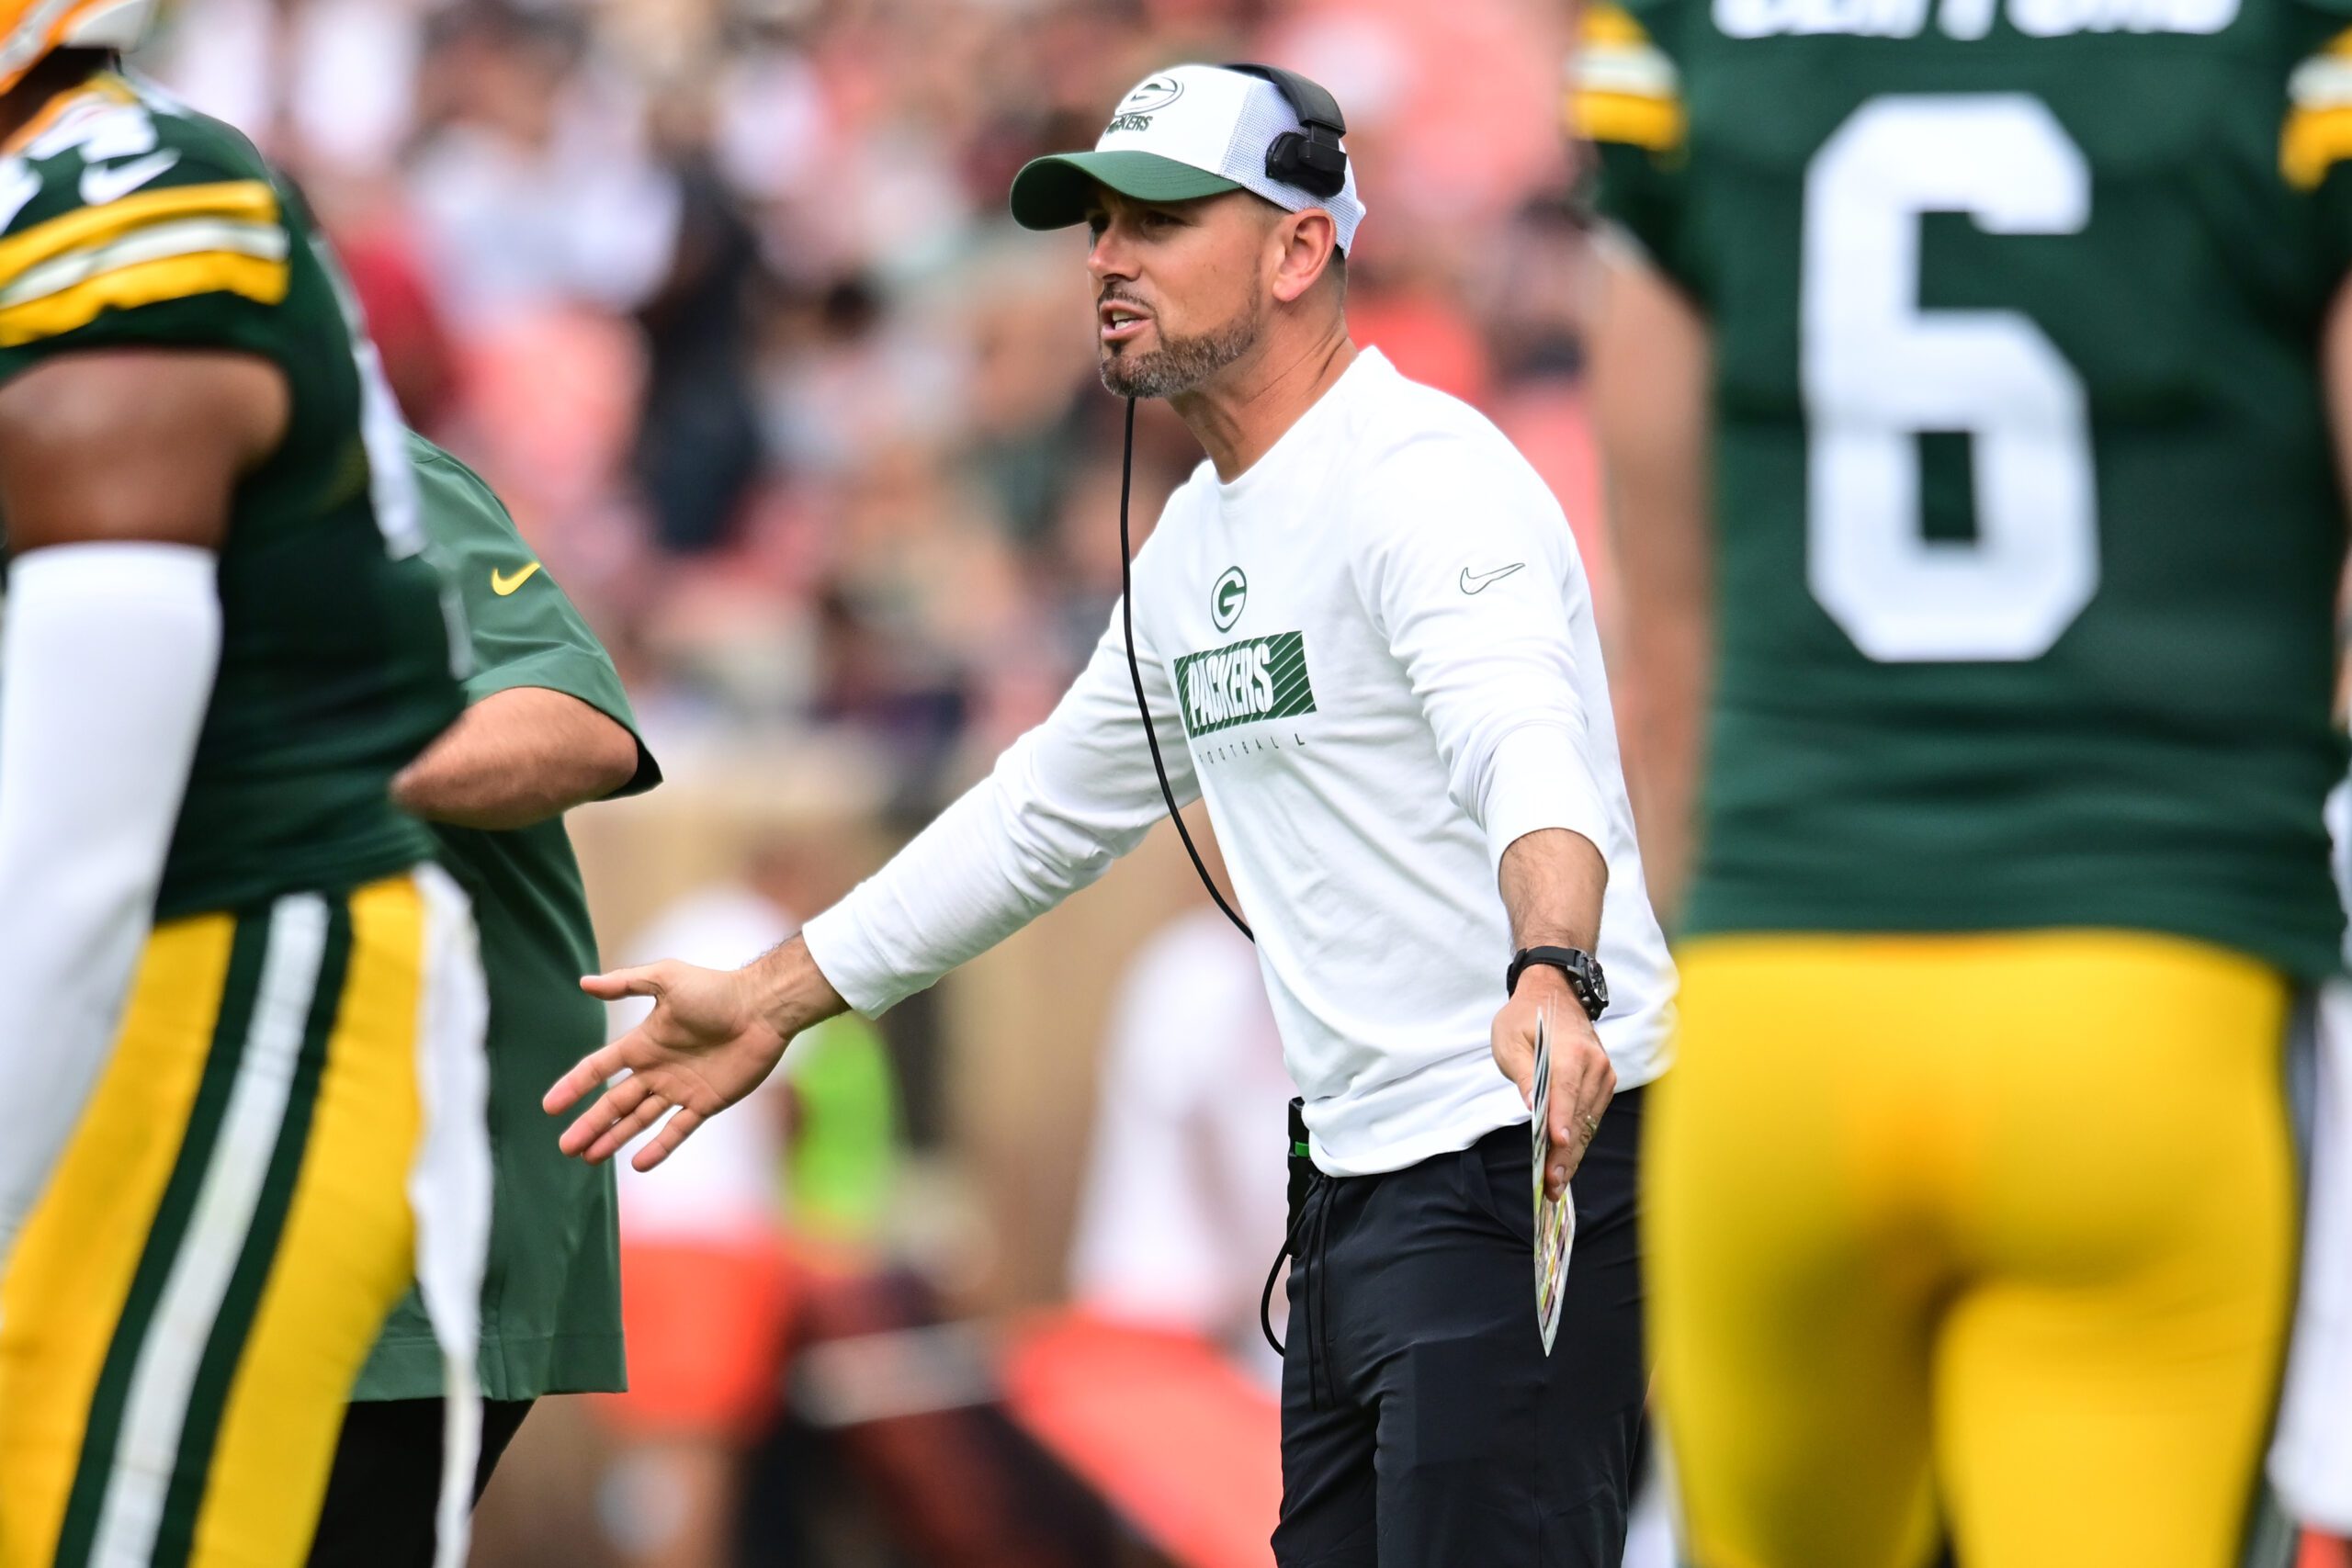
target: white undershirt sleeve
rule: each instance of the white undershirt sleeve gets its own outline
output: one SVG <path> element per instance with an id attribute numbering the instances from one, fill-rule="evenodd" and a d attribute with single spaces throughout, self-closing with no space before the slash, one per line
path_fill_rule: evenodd
<path id="1" fill-rule="evenodd" d="M 872 1018 L 991 946 L 1097 878 L 1165 813 L 1136 705 L 1116 607 L 1109 628 L 1080 675 L 1045 722 L 1012 743 L 986 779 L 965 794 L 870 879 L 804 928 L 803 936 L 820 972 L 856 1011 Z M 1187 804 L 1199 794 L 1170 682 L 1138 626 L 1138 649 L 1145 688 L 1176 799 Z M 1142 582 L 1146 558 L 1138 557 L 1136 576 Z"/>
<path id="2" fill-rule="evenodd" d="M 13 562 L 0 645 L 0 949 L 10 955 L 10 985 L 0 988 L 0 1078 L 27 1112 L 0 1144 L 0 1265 L 67 1143 L 104 1066 L 144 941 L 219 660 L 221 631 L 215 554 L 195 547 L 145 542 L 96 542 L 44 547 Z"/>
<path id="3" fill-rule="evenodd" d="M 1352 559 L 1359 590 L 1421 705 L 1449 777 L 1449 796 L 1480 826 L 1495 867 L 1516 839 L 1541 829 L 1560 828 L 1580 834 L 1608 855 L 1608 808 L 1592 760 L 1570 611 L 1586 594 L 1567 525 L 1555 502 L 1521 462 L 1503 462 L 1467 441 L 1442 437 L 1414 441 L 1385 457 L 1361 479 L 1365 498 Z"/>

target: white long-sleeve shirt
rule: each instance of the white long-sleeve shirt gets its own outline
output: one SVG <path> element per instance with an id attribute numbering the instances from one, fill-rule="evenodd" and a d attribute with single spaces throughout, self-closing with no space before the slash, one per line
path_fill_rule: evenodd
<path id="1" fill-rule="evenodd" d="M 1537 474 L 1487 420 L 1460 401 L 1408 380 L 1370 350 L 1248 472 L 1224 484 L 1206 462 L 1173 495 L 1134 567 L 1135 633 L 1146 693 L 1179 801 L 1204 795 L 1257 945 L 1290 1074 L 1305 1098 L 1316 1164 L 1336 1176 L 1398 1169 L 1528 1119 L 1516 1090 L 1492 1064 L 1488 1038 L 1512 944 L 1496 879 L 1504 850 L 1526 832 L 1566 828 L 1597 845 L 1610 869 L 1598 949 L 1612 996 L 1598 1031 L 1625 1089 L 1651 1081 L 1664 1067 L 1674 975 L 1644 886 L 1587 583 L 1566 519 Z M 920 989 L 1096 878 L 1163 815 L 1115 614 L 1088 666 L 1052 714 L 893 861 L 804 931 L 818 967 L 850 1004 L 870 1016 Z"/>

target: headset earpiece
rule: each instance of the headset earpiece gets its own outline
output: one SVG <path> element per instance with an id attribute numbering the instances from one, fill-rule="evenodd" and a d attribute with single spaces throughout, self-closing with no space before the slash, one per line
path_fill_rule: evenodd
<path id="1" fill-rule="evenodd" d="M 1345 121 L 1334 97 L 1322 86 L 1297 73 L 1277 67 L 1248 62 L 1229 62 L 1222 68 L 1254 75 L 1272 83 L 1300 118 L 1305 130 L 1285 132 L 1274 139 L 1266 153 L 1265 171 L 1271 178 L 1324 198 L 1339 195 L 1345 186 L 1348 157 L 1340 142 L 1345 133 Z"/>
<path id="2" fill-rule="evenodd" d="M 1345 187 L 1346 156 L 1339 146 L 1313 140 L 1298 132 L 1285 132 L 1269 147 L 1266 163 L 1268 175 L 1319 197 L 1334 197 Z"/>

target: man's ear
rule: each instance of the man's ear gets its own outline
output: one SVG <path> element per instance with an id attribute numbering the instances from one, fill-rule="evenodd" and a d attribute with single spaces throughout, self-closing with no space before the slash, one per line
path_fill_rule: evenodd
<path id="1" fill-rule="evenodd" d="M 1330 215 L 1318 208 L 1285 215 L 1275 228 L 1273 238 L 1279 245 L 1272 290 L 1277 301 L 1292 303 L 1306 294 L 1322 276 L 1334 255 L 1337 239 L 1336 224 Z"/>

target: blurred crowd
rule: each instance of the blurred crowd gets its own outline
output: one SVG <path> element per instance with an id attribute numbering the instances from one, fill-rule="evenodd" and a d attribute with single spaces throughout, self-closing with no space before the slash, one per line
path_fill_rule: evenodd
<path id="1" fill-rule="evenodd" d="M 1111 104 L 1141 74 L 1180 59 L 1273 59 L 1320 78 L 1342 102 L 1370 216 L 1351 269 L 1352 321 L 1405 370 L 1486 407 L 1555 481 L 1579 524 L 1592 518 L 1590 464 L 1577 400 L 1582 240 L 1566 205 L 1573 176 L 1556 114 L 1567 6 L 1554 0 L 182 0 L 139 64 L 193 104 L 241 125 L 300 184 L 345 256 L 411 422 L 481 468 L 609 645 L 665 755 L 743 730 L 842 733 L 875 750 L 909 807 L 926 807 L 1041 716 L 1102 630 L 1117 589 L 1118 407 L 1095 381 L 1082 235 L 1023 233 L 1003 215 L 1006 184 L 1028 156 L 1091 143 Z M 1143 411 L 1135 509 L 1139 537 L 1198 454 L 1164 409 Z"/>

